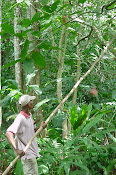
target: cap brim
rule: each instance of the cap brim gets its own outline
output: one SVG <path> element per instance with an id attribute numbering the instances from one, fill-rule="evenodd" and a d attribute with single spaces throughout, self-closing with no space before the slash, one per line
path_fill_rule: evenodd
<path id="1" fill-rule="evenodd" d="M 37 96 L 30 96 L 30 100 L 34 100 L 36 97 Z"/>

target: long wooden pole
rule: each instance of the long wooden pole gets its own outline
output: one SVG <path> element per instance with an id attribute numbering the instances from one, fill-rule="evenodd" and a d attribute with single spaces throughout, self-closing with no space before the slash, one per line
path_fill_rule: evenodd
<path id="1" fill-rule="evenodd" d="M 99 57 L 92 65 L 88 71 L 80 78 L 68 94 L 55 109 L 50 115 L 45 122 L 46 122 L 46 125 L 49 121 L 55 114 L 58 110 L 71 95 L 79 85 L 86 76 L 91 72 L 94 67 L 99 61 L 103 56 L 107 50 L 110 45 L 112 44 L 116 37 L 114 38 L 113 39 L 108 45 L 107 45 L 102 53 Z M 30 140 L 26 146 L 24 150 L 25 153 L 27 150 L 30 146 L 33 140 L 42 130 L 43 129 L 41 125 L 40 127 L 36 132 L 32 138 Z M 12 167 L 17 161 L 20 157 L 19 154 L 10 164 L 5 171 L 4 171 L 2 175 L 7 175 L 7 174 L 10 170 Z"/>

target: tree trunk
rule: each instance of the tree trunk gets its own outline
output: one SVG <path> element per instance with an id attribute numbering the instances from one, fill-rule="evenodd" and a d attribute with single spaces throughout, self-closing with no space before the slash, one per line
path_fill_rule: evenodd
<path id="1" fill-rule="evenodd" d="M 58 67 L 57 80 L 57 96 L 59 103 L 61 102 L 62 98 L 62 75 L 64 64 L 64 59 L 66 51 L 67 44 L 68 30 L 68 28 L 66 32 L 66 29 L 65 24 L 62 29 L 61 37 L 59 43 L 59 48 L 62 49 L 63 47 L 63 42 L 65 37 L 64 51 L 60 50 L 59 49 L 58 57 L 56 56 L 55 51 L 54 49 L 53 52 L 53 53 L 56 58 L 58 63 Z M 67 117 L 66 117 L 62 124 L 62 136 L 63 138 L 67 138 L 68 129 L 67 122 Z M 53 48 L 55 45 L 54 39 L 52 31 L 52 28 L 51 30 L 52 44 Z"/>
<path id="2" fill-rule="evenodd" d="M 39 2 L 39 0 L 33 1 L 35 0 L 31 0 L 31 4 L 28 8 L 28 13 L 27 15 L 29 19 L 32 19 L 35 14 L 36 12 L 37 14 L 40 5 Z M 32 81 L 29 83 L 37 85 L 41 88 L 41 70 L 36 64 L 35 66 L 36 74 Z M 42 107 L 40 106 L 36 112 L 36 119 L 41 121 L 39 122 L 38 126 L 40 123 L 40 122 L 44 120 L 43 117 L 42 111 Z M 36 30 L 40 30 L 40 26 L 39 24 L 35 22 L 33 25 L 33 29 Z M 34 40 L 33 42 L 33 46 L 38 44 L 39 41 L 33 37 L 32 37 L 28 39 L 33 40 Z M 35 100 L 35 103 L 37 103 L 41 101 L 41 95 L 38 95 Z M 41 133 L 42 137 L 46 137 L 45 136 L 47 132 L 46 129 L 41 131 L 43 132 Z M 31 95 L 35 95 L 35 93 L 31 91 L 31 93 L 30 91 Z M 35 49 L 35 51 L 40 51 L 37 49 Z"/>
<path id="3" fill-rule="evenodd" d="M 67 122 L 68 124 L 67 120 L 67 116 L 64 121 L 62 123 L 62 138 L 65 139 L 63 138 L 67 139 L 68 135 L 68 128 L 67 124 L 68 126 Z"/>
<path id="4" fill-rule="evenodd" d="M 0 91 L 1 89 L 1 34 L 0 36 Z M 2 5 L 2 1 L 0 1 L 0 33 L 1 31 L 2 16 L 2 11 L 1 13 L 2 8 L 1 10 Z M 1 131 L 2 119 L 2 106 L 0 104 L 0 129 Z M 1 93 L 0 95 L 0 101 L 1 99 Z"/>
<path id="5" fill-rule="evenodd" d="M 68 28 L 66 32 L 66 29 L 65 24 L 63 27 L 61 36 L 59 44 L 59 48 L 62 49 L 63 47 L 63 41 L 65 36 L 65 39 L 64 49 L 63 53 L 62 50 L 59 50 L 59 54 L 58 61 L 59 64 L 57 76 L 57 96 L 59 103 L 61 102 L 62 98 L 62 76 L 64 64 L 64 60 L 66 51 L 67 44 L 68 32 Z M 68 125 L 67 121 L 67 117 L 66 117 L 62 124 L 62 136 L 63 138 L 67 138 L 68 130 L 68 126 L 66 125 Z"/>
<path id="6" fill-rule="evenodd" d="M 18 89 L 22 89 L 23 91 L 23 78 L 22 65 L 20 61 L 19 62 L 15 64 L 15 78 L 18 85 Z M 15 60 L 18 60 L 20 57 L 21 51 L 19 38 L 15 36 L 14 37 L 14 52 Z M 20 10 L 18 6 L 18 4 L 15 8 L 14 15 L 15 16 L 14 19 L 14 29 L 15 33 L 21 32 L 17 29 L 18 22 L 18 20 L 21 16 L 20 17 L 21 12 L 20 14 Z"/>
<path id="7" fill-rule="evenodd" d="M 80 60 L 79 56 L 80 58 L 79 49 L 77 46 L 77 53 L 78 57 L 77 62 L 77 69 L 76 78 L 76 82 L 79 80 L 80 76 Z M 76 104 L 77 94 L 78 89 L 79 88 L 75 89 L 73 97 L 73 104 Z"/>
<path id="8" fill-rule="evenodd" d="M 63 55 L 62 50 L 59 50 L 59 54 L 58 59 L 59 64 L 57 76 L 57 96 L 59 103 L 61 102 L 62 98 L 62 75 L 64 63 L 64 59 Z M 59 48 L 62 49 L 63 47 L 63 43 L 66 29 L 65 24 L 62 29 L 61 37 L 59 43 Z"/>
<path id="9" fill-rule="evenodd" d="M 80 54 L 79 45 L 77 45 L 76 49 L 78 58 L 77 61 L 77 68 L 76 79 L 76 83 L 79 79 L 80 77 L 80 61 L 81 63 L 80 58 Z M 73 99 L 73 104 L 76 104 L 77 94 L 78 88 L 76 88 L 74 92 Z M 80 39 L 80 33 L 82 33 L 82 25 L 80 25 L 80 28 L 78 36 L 78 42 Z"/>

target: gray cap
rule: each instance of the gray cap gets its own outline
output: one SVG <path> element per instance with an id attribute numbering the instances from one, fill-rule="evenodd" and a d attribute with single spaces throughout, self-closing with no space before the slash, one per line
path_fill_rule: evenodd
<path id="1" fill-rule="evenodd" d="M 37 97 L 28 95 L 24 95 L 19 98 L 19 103 L 22 107 L 27 105 L 30 101 L 35 99 Z"/>

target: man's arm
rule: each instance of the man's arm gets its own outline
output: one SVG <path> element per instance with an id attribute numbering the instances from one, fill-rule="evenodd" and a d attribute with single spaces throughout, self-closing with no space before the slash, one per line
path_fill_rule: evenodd
<path id="1" fill-rule="evenodd" d="M 17 149 L 17 147 L 14 139 L 13 134 L 12 132 L 8 132 L 7 131 L 6 136 L 9 142 L 17 154 L 18 155 L 21 157 L 25 154 L 25 152 L 21 150 Z"/>

